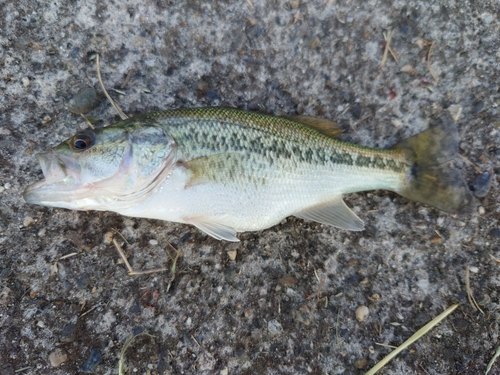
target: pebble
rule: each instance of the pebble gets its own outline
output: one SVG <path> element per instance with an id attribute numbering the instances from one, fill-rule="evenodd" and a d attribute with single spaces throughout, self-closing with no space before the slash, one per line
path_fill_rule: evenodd
<path id="1" fill-rule="evenodd" d="M 365 368 L 368 363 L 368 360 L 365 358 L 360 358 L 356 360 L 354 364 L 357 369 L 361 369 Z"/>
<path id="2" fill-rule="evenodd" d="M 370 313 L 368 307 L 364 306 L 359 306 L 356 310 L 355 314 L 358 321 L 361 322 L 367 319 Z"/>
<path id="3" fill-rule="evenodd" d="M 70 322 L 63 327 L 60 340 L 65 343 L 72 342 L 74 341 L 75 328 L 75 324 Z"/>
<path id="4" fill-rule="evenodd" d="M 480 215 L 484 215 L 485 213 L 485 208 L 483 206 L 479 206 L 478 209 L 478 214 Z"/>
<path id="5" fill-rule="evenodd" d="M 68 357 L 68 355 L 63 351 L 59 349 L 55 350 L 49 354 L 49 360 L 52 367 L 58 367 L 63 363 L 67 361 Z"/>
<path id="6" fill-rule="evenodd" d="M 149 242 L 149 244 L 154 246 L 157 245 L 158 245 L 158 241 L 153 239 L 152 238 Z"/>
<path id="7" fill-rule="evenodd" d="M 26 216 L 23 221 L 23 226 L 26 227 L 27 227 L 33 223 L 34 223 L 35 220 L 31 217 L 30 216 Z"/>
<path id="8" fill-rule="evenodd" d="M 469 268 L 470 272 L 474 273 L 478 273 L 478 268 L 475 266 L 470 266 Z"/>
<path id="9" fill-rule="evenodd" d="M 12 133 L 9 129 L 4 127 L 0 127 L 0 135 L 8 136 L 13 134 Z"/>
<path id="10" fill-rule="evenodd" d="M 11 184 L 7 182 L 7 183 L 4 184 L 4 188 L 6 189 L 10 189 L 12 185 Z"/>
<path id="11" fill-rule="evenodd" d="M 470 188 L 475 196 L 479 198 L 485 197 L 488 193 L 490 189 L 491 185 L 491 175 L 487 171 L 480 176 L 478 177 L 471 183 Z"/>
<path id="12" fill-rule="evenodd" d="M 93 348 L 91 350 L 88 358 L 81 368 L 80 371 L 86 373 L 93 373 L 96 368 L 98 365 L 102 360 L 103 359 L 99 349 Z"/>
<path id="13" fill-rule="evenodd" d="M 232 261 L 235 261 L 237 256 L 237 250 L 229 250 L 231 251 L 227 251 L 227 253 L 229 257 Z"/>
<path id="14" fill-rule="evenodd" d="M 279 335 L 283 330 L 282 325 L 275 319 L 273 319 L 268 322 L 268 332 L 272 335 Z"/>
<path id="15" fill-rule="evenodd" d="M 24 87 L 28 87 L 30 85 L 30 81 L 28 77 L 23 77 L 22 79 L 22 83 Z"/>
<path id="16" fill-rule="evenodd" d="M 488 233 L 489 236 L 494 237 L 500 238 L 500 229 L 498 228 L 495 228 L 491 229 Z"/>
<path id="17" fill-rule="evenodd" d="M 69 101 L 68 105 L 68 109 L 71 113 L 78 114 L 83 114 L 88 112 L 95 108 L 100 104 L 101 100 L 96 90 L 92 87 L 88 87 L 83 89 L 78 93 Z"/>
<path id="18" fill-rule="evenodd" d="M 103 242 L 106 244 L 110 244 L 112 242 L 114 234 L 112 234 L 114 233 L 110 231 L 105 233 Z"/>

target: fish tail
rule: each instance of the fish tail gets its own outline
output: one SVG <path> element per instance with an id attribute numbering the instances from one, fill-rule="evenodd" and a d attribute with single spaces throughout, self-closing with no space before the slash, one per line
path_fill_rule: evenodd
<path id="1" fill-rule="evenodd" d="M 397 192 L 406 198 L 426 204 L 451 213 L 470 213 L 473 208 L 473 197 L 460 173 L 444 164 L 451 160 L 456 156 L 460 139 L 457 127 L 451 119 L 447 118 L 442 120 L 439 125 L 430 127 L 426 130 L 399 143 L 394 147 L 403 153 L 410 168 L 403 185 Z"/>

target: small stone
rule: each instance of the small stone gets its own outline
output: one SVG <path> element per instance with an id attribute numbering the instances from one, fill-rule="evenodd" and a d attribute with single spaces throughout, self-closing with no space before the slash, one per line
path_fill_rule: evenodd
<path id="1" fill-rule="evenodd" d="M 90 352 L 89 356 L 87 360 L 82 366 L 80 370 L 81 372 L 88 373 L 93 373 L 98 365 L 102 360 L 103 359 L 99 349 L 93 348 Z"/>
<path id="2" fill-rule="evenodd" d="M 101 99 L 96 90 L 92 87 L 88 87 L 83 89 L 78 93 L 69 101 L 68 105 L 68 109 L 71 113 L 78 114 L 83 114 L 88 112 L 97 107 L 100 103 Z"/>
<path id="3" fill-rule="evenodd" d="M 480 215 L 484 215 L 485 213 L 485 208 L 483 206 L 479 206 L 478 209 L 478 214 Z"/>
<path id="4" fill-rule="evenodd" d="M 9 183 L 5 183 L 4 186 L 5 189 L 10 189 L 12 185 Z"/>
<path id="5" fill-rule="evenodd" d="M 279 335 L 283 330 L 282 325 L 275 319 L 273 319 L 268 322 L 268 332 L 272 335 Z"/>
<path id="6" fill-rule="evenodd" d="M 359 306 L 356 310 L 355 314 L 358 321 L 361 322 L 367 319 L 370 313 L 368 307 L 364 306 Z"/>
<path id="7" fill-rule="evenodd" d="M 357 119 L 359 119 L 361 118 L 362 110 L 361 106 L 359 104 L 355 104 L 351 106 L 350 106 L 349 110 L 353 117 Z"/>
<path id="8" fill-rule="evenodd" d="M 56 350 L 50 353 L 49 356 L 49 360 L 52 367 L 58 367 L 63 363 L 67 361 L 68 357 L 68 355 L 63 351 L 59 349 L 56 349 Z"/>
<path id="9" fill-rule="evenodd" d="M 43 119 L 42 120 L 42 125 L 46 125 L 52 121 L 51 117 L 49 115 L 45 115 Z"/>
<path id="10" fill-rule="evenodd" d="M 37 326 L 41 328 L 45 328 L 45 325 L 43 321 L 38 321 L 37 324 Z"/>
<path id="11" fill-rule="evenodd" d="M 290 0 L 286 5 L 287 8 L 290 9 L 296 9 L 298 8 L 300 4 L 300 0 Z"/>
<path id="12" fill-rule="evenodd" d="M 237 250 L 229 250 L 231 251 L 227 251 L 227 253 L 229 257 L 232 261 L 235 261 L 237 256 Z"/>
<path id="13" fill-rule="evenodd" d="M 28 87 L 30 84 L 30 79 L 27 77 L 23 77 L 22 79 L 22 83 L 24 87 Z"/>
<path id="14" fill-rule="evenodd" d="M 357 369 L 361 369 L 365 368 L 368 363 L 368 360 L 365 358 L 358 358 L 354 363 L 354 364 Z"/>
<path id="15" fill-rule="evenodd" d="M 487 171 L 480 176 L 474 180 L 470 186 L 470 188 L 475 196 L 479 198 L 485 197 L 488 193 L 490 189 L 491 185 L 491 175 Z"/>
<path id="16" fill-rule="evenodd" d="M 149 242 L 149 244 L 153 246 L 158 245 L 158 241 L 154 239 L 151 239 Z"/>
<path id="17" fill-rule="evenodd" d="M 111 243 L 113 239 L 113 234 L 114 236 L 113 232 L 110 231 L 105 233 L 103 242 L 106 244 L 110 244 Z"/>
<path id="18" fill-rule="evenodd" d="M 38 231 L 37 236 L 39 237 L 43 237 L 45 235 L 46 231 L 46 229 L 44 228 L 42 228 Z"/>
<path id="19" fill-rule="evenodd" d="M 27 227 L 33 223 L 34 223 L 35 220 L 31 217 L 30 216 L 26 216 L 23 221 L 23 226 L 26 227 Z"/>
<path id="20" fill-rule="evenodd" d="M 478 269 L 476 266 L 470 266 L 469 269 L 470 272 L 474 273 L 478 273 L 479 270 Z"/>
<path id="21" fill-rule="evenodd" d="M 69 342 L 73 342 L 74 340 L 75 328 L 75 324 L 70 322 L 63 327 L 61 334 L 61 342 L 67 343 Z"/>
<path id="22" fill-rule="evenodd" d="M 8 136 L 12 135 L 12 133 L 9 129 L 4 127 L 0 127 L 0 135 Z"/>
<path id="23" fill-rule="evenodd" d="M 297 280 L 292 276 L 290 275 L 286 275 L 278 281 L 281 285 L 289 287 L 289 286 L 293 286 L 297 284 Z"/>
<path id="24" fill-rule="evenodd" d="M 494 237 L 500 238 L 500 229 L 498 228 L 495 228 L 491 229 L 488 233 L 489 236 Z"/>

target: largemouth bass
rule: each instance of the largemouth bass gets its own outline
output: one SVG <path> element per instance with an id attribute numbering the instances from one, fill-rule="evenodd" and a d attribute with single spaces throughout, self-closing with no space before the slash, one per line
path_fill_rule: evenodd
<path id="1" fill-rule="evenodd" d="M 458 148 L 459 136 L 455 124 L 449 119 L 401 142 L 391 149 L 372 149 L 342 142 L 335 138 L 336 129 L 323 121 L 300 116 L 287 118 L 222 108 L 199 108 L 171 110 L 133 117 L 101 129 L 82 131 L 46 153 L 37 154 L 45 178 L 29 186 L 24 193 L 24 199 L 29 203 L 75 210 L 97 210 L 112 211 L 128 216 L 165 220 L 193 225 L 216 239 L 238 242 L 237 232 L 262 230 L 277 224 L 286 217 L 291 215 L 348 230 L 363 230 L 363 222 L 343 201 L 343 194 L 378 189 L 390 190 L 410 199 L 453 213 L 465 213 L 471 210 L 472 196 L 458 172 L 443 165 L 454 157 Z"/>

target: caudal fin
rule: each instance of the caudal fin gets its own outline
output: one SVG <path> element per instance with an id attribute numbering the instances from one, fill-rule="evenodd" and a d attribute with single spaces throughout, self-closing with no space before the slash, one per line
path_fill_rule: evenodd
<path id="1" fill-rule="evenodd" d="M 431 127 L 421 133 L 404 140 L 394 147 L 402 151 L 408 162 L 412 166 L 402 189 L 397 192 L 408 199 L 424 203 L 450 213 L 471 213 L 473 206 L 473 197 L 459 172 L 444 165 L 455 157 L 458 150 L 459 136 L 455 123 L 450 119 L 443 119 L 439 125 Z"/>

